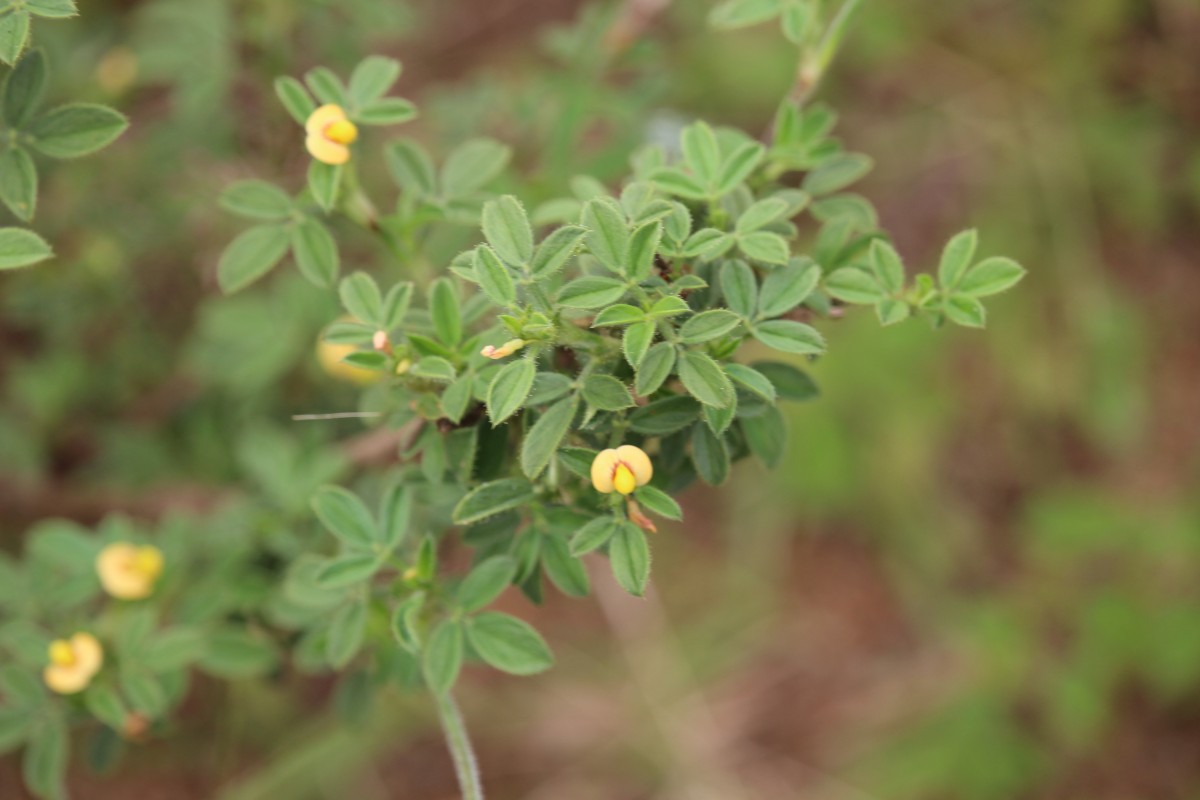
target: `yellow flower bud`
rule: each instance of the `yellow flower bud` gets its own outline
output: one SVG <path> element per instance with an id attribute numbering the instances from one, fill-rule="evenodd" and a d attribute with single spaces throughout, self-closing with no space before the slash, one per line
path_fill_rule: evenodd
<path id="1" fill-rule="evenodd" d="M 150 595 L 163 570 L 163 559 L 161 551 L 152 546 L 137 546 L 123 541 L 106 546 L 97 557 L 96 567 L 102 586 L 110 595 L 119 599 L 132 600 L 142 599 Z"/>
<path id="2" fill-rule="evenodd" d="M 602 450 L 594 459 L 591 469 L 591 477 L 594 488 L 599 492 L 607 494 L 616 491 L 623 495 L 629 495 L 639 486 L 645 485 L 651 480 L 653 472 L 652 464 L 647 454 L 638 447 L 631 445 L 623 445 L 617 448 Z"/>
<path id="3" fill-rule="evenodd" d="M 496 360 L 507 357 L 515 353 L 525 346 L 526 342 L 521 339 L 513 339 L 508 341 L 498 348 L 489 344 L 480 351 L 480 355 Z"/>
<path id="4" fill-rule="evenodd" d="M 97 639 L 89 633 L 78 632 L 68 639 L 63 639 L 52 642 L 48 649 L 48 663 L 43 672 L 43 679 L 48 688 L 59 694 L 74 694 L 86 688 L 103 664 L 103 651 Z"/>
<path id="5" fill-rule="evenodd" d="M 313 111 L 306 122 L 306 147 L 310 154 L 317 160 L 330 165 L 338 165 L 346 163 L 350 157 L 349 145 L 357 139 L 358 131 L 354 123 L 347 119 L 344 109 L 335 104 L 326 104 Z"/>

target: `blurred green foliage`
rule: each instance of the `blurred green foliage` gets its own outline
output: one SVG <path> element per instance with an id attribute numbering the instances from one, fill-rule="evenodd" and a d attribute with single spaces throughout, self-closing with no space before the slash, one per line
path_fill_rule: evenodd
<path id="1" fill-rule="evenodd" d="M 726 575 L 732 587 L 707 613 L 681 615 L 680 632 L 701 675 L 738 671 L 770 646 L 770 630 L 731 657 L 714 636 L 769 609 L 787 616 L 794 537 L 844 537 L 863 544 L 894 589 L 899 615 L 941 659 L 933 688 L 869 731 L 828 731 L 842 755 L 821 767 L 882 798 L 1191 798 L 1200 787 L 1194 754 L 1200 686 L 1200 507 L 1197 503 L 1195 332 L 1195 220 L 1200 209 L 1200 125 L 1185 103 L 1198 89 L 1196 10 L 1185 0 L 1032 0 L 911 3 L 877 0 L 862 10 L 843 59 L 823 90 L 841 109 L 849 146 L 876 155 L 878 169 L 866 188 L 913 262 L 932 263 L 947 232 L 977 226 L 1032 268 L 1021 302 L 1000 302 L 986 334 L 935 335 L 913 324 L 880 337 L 870 313 L 857 313 L 830 332 L 838 356 L 814 367 L 824 396 L 789 414 L 793 445 L 777 473 L 749 475 L 726 492 L 725 564 L 666 594 L 669 608 L 690 608 Z M 613 9 L 537 35 L 500 30 L 488 60 L 455 43 L 454 24 L 425 4 L 259 0 L 248 2 L 89 3 L 87 25 L 43 25 L 54 71 L 47 101 L 94 100 L 120 107 L 135 126 L 101 157 L 47 167 L 38 223 L 60 257 L 46 268 L 5 277 L 0 297 L 0 527 L 11 552 L 36 519 L 69 513 L 90 524 L 107 508 L 157 516 L 179 496 L 259 481 L 259 458 L 290 460 L 296 437 L 314 467 L 289 484 L 266 486 L 266 502 L 298 515 L 311 488 L 339 474 L 337 442 L 359 432 L 358 423 L 281 424 L 292 413 L 353 408 L 356 391 L 329 381 L 309 356 L 333 301 L 294 275 L 282 276 L 265 290 L 216 302 L 212 265 L 237 224 L 215 211 L 217 192 L 233 179 L 284 171 L 303 182 L 292 124 L 268 93 L 275 74 L 322 62 L 347 70 L 365 51 L 393 49 L 422 80 L 420 137 L 442 155 L 467 138 L 486 133 L 513 145 L 515 162 L 546 198 L 563 193 L 581 162 L 600 181 L 620 173 L 631 147 L 691 114 L 764 128 L 795 67 L 775 30 L 700 34 L 707 7 L 680 2 L 667 13 L 664 31 L 607 63 L 600 43 Z M 331 737 L 309 765 L 355 762 L 366 752 Z M 298 718 L 268 694 L 250 701 L 282 732 Z M 350 229 L 338 232 L 347 264 L 371 251 Z M 655 566 L 689 558 L 688 540 L 664 543 Z M 428 252 L 447 259 L 463 246 L 449 231 Z M 228 736 L 266 752 L 262 731 Z M 655 785 L 654 768 L 638 765 L 645 786 Z M 689 572 L 665 567 L 664 584 Z"/>

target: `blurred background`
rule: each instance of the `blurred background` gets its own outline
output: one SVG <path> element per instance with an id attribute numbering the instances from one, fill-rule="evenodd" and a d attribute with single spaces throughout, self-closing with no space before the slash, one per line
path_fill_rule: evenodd
<path id="1" fill-rule="evenodd" d="M 552 672 L 521 680 L 470 668 L 459 690 L 492 797 L 567 800 L 799 798 L 818 800 L 1193 800 L 1200 797 L 1200 134 L 1200 5 L 1188 0 L 869 0 L 820 96 L 840 111 L 839 136 L 878 163 L 858 190 L 874 201 L 912 271 L 931 268 L 949 234 L 978 226 L 984 253 L 1014 255 L 1030 273 L 993 308 L 986 332 L 931 331 L 917 322 L 882 331 L 869 311 L 824 324 L 831 355 L 811 368 L 823 395 L 790 411 L 790 455 L 774 474 L 744 462 L 720 491 L 697 486 L 684 497 L 687 519 L 655 538 L 655 594 L 630 600 L 597 572 L 595 598 L 531 606 L 515 592 L 501 604 L 541 628 L 560 659 Z M 307 161 L 295 127 L 271 94 L 271 79 L 324 63 L 344 74 L 367 52 L 396 56 L 406 65 L 397 91 L 419 103 L 423 117 L 405 130 L 440 156 L 470 136 L 486 134 L 512 145 L 516 156 L 502 187 L 533 202 L 563 193 L 577 173 L 615 182 L 632 148 L 697 116 L 756 132 L 766 127 L 794 72 L 792 49 L 773 26 L 720 34 L 706 30 L 707 2 L 684 0 L 587 5 L 573 0 L 89 0 L 80 20 L 38 27 L 54 68 L 51 98 L 103 100 L 131 116 L 133 128 L 107 152 L 45 172 L 37 226 L 60 254 L 52 264 L 0 278 L 0 549 L 13 554 L 36 521 L 60 515 L 92 525 L 109 513 L 191 519 L 198 536 L 257 491 L 249 448 L 280 441 L 329 457 L 329 474 L 351 475 L 356 423 L 291 423 L 291 413 L 354 409 L 358 391 L 323 374 L 312 349 L 336 302 L 286 269 L 247 293 L 223 299 L 215 287 L 215 260 L 241 224 L 216 209 L 215 195 L 233 179 L 264 176 L 299 188 Z M 95 779 L 78 763 L 69 784 L 81 798 L 456 798 L 452 769 L 426 698 L 393 696 L 364 714 L 343 714 L 329 680 L 284 675 L 274 682 L 197 683 L 168 734 L 135 747 L 112 775 Z M 345 266 L 376 268 L 375 244 L 349 227 L 339 232 Z M 0 759 L 0 797 L 23 798 L 16 759 Z M 450 258 L 474 233 L 460 229 L 430 243 L 432 259 Z"/>

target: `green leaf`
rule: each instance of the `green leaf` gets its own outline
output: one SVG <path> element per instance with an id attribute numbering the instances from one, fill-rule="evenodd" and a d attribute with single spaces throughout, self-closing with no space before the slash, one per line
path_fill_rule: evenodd
<path id="1" fill-rule="evenodd" d="M 569 430 L 577 408 L 577 399 L 572 396 L 561 400 L 548 408 L 528 431 L 522 443 L 520 454 L 520 462 L 522 470 L 530 479 L 535 479 L 545 469 Z"/>
<path id="2" fill-rule="evenodd" d="M 606 411 L 617 411 L 633 406 L 634 402 L 625 384 L 610 375 L 590 375 L 585 381 L 583 389 L 583 396 L 586 402 L 599 409 Z"/>
<path id="3" fill-rule="evenodd" d="M 946 299 L 944 305 L 944 311 L 948 319 L 962 326 L 980 328 L 986 327 L 986 312 L 982 304 L 976 298 L 964 295 L 955 295 Z"/>
<path id="4" fill-rule="evenodd" d="M 656 331 L 655 324 L 650 320 L 629 325 L 624 332 L 622 340 L 622 349 L 627 362 L 636 369 L 640 366 L 642 360 L 646 355 Z"/>
<path id="5" fill-rule="evenodd" d="M 472 399 L 473 376 L 469 373 L 456 379 L 443 391 L 441 399 L 443 411 L 448 419 L 457 424 L 462 418 Z"/>
<path id="6" fill-rule="evenodd" d="M 737 242 L 735 236 L 713 228 L 704 228 L 697 231 L 690 236 L 684 246 L 682 253 L 685 257 L 699 257 L 706 260 L 713 260 L 723 255 Z"/>
<path id="7" fill-rule="evenodd" d="M 636 393 L 641 397 L 648 397 L 658 390 L 670 375 L 676 360 L 676 350 L 674 345 L 668 342 L 659 342 L 649 349 L 637 369 L 635 388 Z"/>
<path id="8" fill-rule="evenodd" d="M 319 587 L 327 589 L 340 588 L 365 582 L 371 578 L 380 567 L 379 557 L 373 553 L 351 553 L 327 561 L 316 574 L 314 580 Z"/>
<path id="9" fill-rule="evenodd" d="M 598 451 L 579 447 L 563 447 L 558 452 L 558 457 L 560 461 L 567 469 L 580 477 L 590 478 L 590 467 Z"/>
<path id="10" fill-rule="evenodd" d="M 656 487 L 646 484 L 635 491 L 635 499 L 644 507 L 654 513 L 665 518 L 678 521 L 683 519 L 683 513 L 679 504 L 669 495 Z"/>
<path id="11" fill-rule="evenodd" d="M 628 251 L 624 262 L 628 265 L 628 273 L 634 281 L 643 281 L 650 277 L 653 271 L 657 251 L 662 238 L 663 228 L 662 223 L 656 220 L 645 224 L 635 230 L 629 240 Z"/>
<path id="12" fill-rule="evenodd" d="M 108 107 L 94 104 L 70 104 L 56 108 L 34 120 L 26 131 L 32 138 L 32 146 L 45 155 L 55 158 L 74 158 L 92 153 L 110 144 L 128 127 L 128 121 L 122 114 Z"/>
<path id="13" fill-rule="evenodd" d="M 532 232 L 529 221 L 523 208 L 517 198 L 511 195 L 505 195 L 499 199 L 485 203 L 482 213 L 482 228 L 485 237 L 501 258 L 508 263 L 517 266 L 527 263 L 533 255 L 533 243 Z"/>
<path id="14" fill-rule="evenodd" d="M 32 14 L 47 18 L 67 18 L 79 15 L 74 0 L 24 0 L 24 6 Z"/>
<path id="15" fill-rule="evenodd" d="M 223 209 L 244 217 L 275 221 L 286 220 L 290 216 L 292 209 L 292 200 L 283 190 L 273 184 L 259 180 L 247 180 L 236 182 L 228 186 L 220 195 L 219 204 Z"/>
<path id="16" fill-rule="evenodd" d="M 242 289 L 264 276 L 283 258 L 290 245 L 290 235 L 287 225 L 261 225 L 246 230 L 233 240 L 223 253 L 217 265 L 218 284 L 225 293 L 232 293 Z"/>
<path id="17" fill-rule="evenodd" d="M 938 271 L 938 279 L 943 289 L 948 291 L 956 288 L 974 257 L 978 242 L 978 234 L 976 230 L 971 229 L 959 233 L 949 240 L 943 250 L 940 260 Z"/>
<path id="18" fill-rule="evenodd" d="M 24 149 L 17 147 L 10 147 L 0 150 L 0 198 L 13 214 L 25 223 L 31 221 L 36 210 L 38 187 L 38 175 L 32 159 Z"/>
<path id="19" fill-rule="evenodd" d="M 208 637 L 201 629 L 182 626 L 176 626 L 157 633 L 148 642 L 139 660 L 141 665 L 152 672 L 159 674 L 189 667 L 204 655 L 208 647 Z"/>
<path id="20" fill-rule="evenodd" d="M 336 242 L 326 227 L 315 219 L 305 218 L 293 226 L 291 234 L 291 245 L 293 256 L 302 275 L 311 282 L 323 288 L 332 287 L 337 278 L 339 270 L 339 256 Z"/>
<path id="21" fill-rule="evenodd" d="M 771 404 L 775 403 L 777 398 L 776 387 L 765 375 L 751 367 L 736 363 L 728 363 L 724 365 L 726 373 L 734 382 Z"/>
<path id="22" fill-rule="evenodd" d="M 434 694 L 441 696 L 447 694 L 455 683 L 461 668 L 463 653 L 463 631 L 460 623 L 452 620 L 443 620 L 432 632 L 426 644 L 423 656 L 423 672 L 427 685 Z"/>
<path id="23" fill-rule="evenodd" d="M 590 583 L 587 572 L 580 560 L 571 554 L 566 539 L 557 535 L 550 535 L 543 538 L 540 551 L 543 569 L 553 584 L 565 594 L 575 597 L 586 597 L 590 590 Z"/>
<path id="24" fill-rule="evenodd" d="M 636 432 L 650 435 L 665 436 L 687 427 L 696 420 L 700 413 L 700 404 L 687 395 L 676 395 L 657 400 L 635 410 L 629 417 L 630 428 Z"/>
<path id="25" fill-rule="evenodd" d="M 711 127 L 703 121 L 697 121 L 683 130 L 681 137 L 681 144 L 684 160 L 702 184 L 713 189 L 717 182 L 722 164 L 719 144 Z"/>
<path id="26" fill-rule="evenodd" d="M 419 651 L 421 644 L 419 616 L 425 600 L 425 592 L 416 592 L 397 605 L 392 617 L 391 627 L 395 637 L 402 647 L 412 652 Z"/>
<path id="27" fill-rule="evenodd" d="M 491 423 L 495 426 L 506 420 L 524 404 L 531 391 L 537 370 L 533 360 L 521 359 L 507 365 L 497 372 L 488 389 L 486 403 Z"/>
<path id="28" fill-rule="evenodd" d="M 365 272 L 358 271 L 343 279 L 339 286 L 339 295 L 342 305 L 351 316 L 365 324 L 377 329 L 381 329 L 383 320 L 383 300 L 378 286 L 373 278 Z"/>
<path id="29" fill-rule="evenodd" d="M 305 87 L 297 80 L 289 76 L 280 76 L 274 80 L 275 93 L 289 114 L 299 125 L 305 125 L 308 118 L 316 108 L 315 103 Z"/>
<path id="30" fill-rule="evenodd" d="M 205 672 L 215 676 L 231 679 L 242 679 L 260 676 L 274 669 L 278 661 L 278 653 L 270 642 L 240 628 L 226 628 L 212 633 L 208 650 L 198 663 Z"/>
<path id="31" fill-rule="evenodd" d="M 869 263 L 876 278 L 882 287 L 888 292 L 894 294 L 903 290 L 905 283 L 905 272 L 902 259 L 891 244 L 880 239 L 876 239 L 872 241 L 869 253 Z"/>
<path id="32" fill-rule="evenodd" d="M 436 356 L 426 356 L 417 361 L 410 369 L 409 374 L 415 377 L 441 382 L 449 383 L 455 380 L 456 374 L 454 366 L 446 359 Z"/>
<path id="33" fill-rule="evenodd" d="M 777 407 L 768 406 L 764 413 L 758 416 L 740 419 L 740 424 L 744 432 L 748 449 L 769 468 L 777 467 L 786 453 L 786 428 L 783 416 Z"/>
<path id="34" fill-rule="evenodd" d="M 437 190 L 434 165 L 428 153 L 421 144 L 410 139 L 401 139 L 390 142 L 385 148 L 385 159 L 393 179 L 402 190 L 415 196 L 422 197 L 434 194 Z"/>
<path id="35" fill-rule="evenodd" d="M 26 710 L 12 707 L 0 707 L 0 754 L 6 754 L 18 748 L 26 739 L 32 727 L 32 722 Z"/>
<path id="36" fill-rule="evenodd" d="M 609 556 L 611 569 L 618 584 L 629 593 L 639 597 L 643 596 L 649 580 L 651 558 L 647 541 L 644 532 L 634 524 L 624 520 L 619 526 L 609 542 Z"/>
<path id="37" fill-rule="evenodd" d="M 526 400 L 526 406 L 544 405 L 557 399 L 567 393 L 572 387 L 572 380 L 567 376 L 559 373 L 547 372 L 538 372 L 530 395 Z"/>
<path id="38" fill-rule="evenodd" d="M 678 374 L 688 392 L 703 404 L 721 408 L 725 408 L 734 402 L 734 390 L 731 381 L 722 370 L 719 364 L 706 354 L 698 351 L 685 351 L 678 363 Z"/>
<path id="39" fill-rule="evenodd" d="M 389 549 L 395 548 L 402 542 L 408 531 L 412 507 L 412 492 L 406 485 L 399 484 L 391 488 L 382 500 L 379 517 L 380 523 L 377 530 L 380 535 L 380 544 Z"/>
<path id="40" fill-rule="evenodd" d="M 677 315 L 681 313 L 690 313 L 691 309 L 687 302 L 677 295 L 666 295 L 654 302 L 649 310 L 648 315 L 654 317 L 668 317 Z M 699 286 L 694 288 L 702 288 L 706 285 L 701 282 Z M 683 276 L 686 277 L 696 277 L 694 276 Z"/>
<path id="41" fill-rule="evenodd" d="M 910 316 L 911 308 L 907 302 L 893 298 L 887 298 L 877 303 L 875 309 L 880 322 L 884 326 L 892 325 L 903 321 Z"/>
<path id="42" fill-rule="evenodd" d="M 544 671 L 553 665 L 553 655 L 540 635 L 527 623 L 509 615 L 498 612 L 484 612 L 467 621 L 467 636 L 473 648 L 487 664 L 495 668 L 513 675 L 526 676 Z"/>
<path id="43" fill-rule="evenodd" d="M 751 141 L 742 144 L 726 159 L 722 167 L 718 182 L 717 195 L 723 195 L 728 194 L 749 177 L 762 161 L 766 151 L 762 144 Z"/>
<path id="44" fill-rule="evenodd" d="M 318 67 L 309 71 L 304 77 L 305 83 L 322 104 L 336 104 L 344 107 L 348 105 L 345 88 L 338 77 L 329 69 L 325 67 Z"/>
<path id="45" fill-rule="evenodd" d="M 755 25 L 773 18 L 780 13 L 784 0 L 726 0 L 713 8 L 709 15 L 709 24 L 716 28 L 731 29 Z"/>
<path id="46" fill-rule="evenodd" d="M 745 235 L 757 231 L 781 218 L 789 208 L 788 203 L 778 198 L 767 198 L 756 202 L 748 208 L 738 217 L 735 230 L 738 235 Z"/>
<path id="47" fill-rule="evenodd" d="M 1004 257 L 991 257 L 980 262 L 970 269 L 957 286 L 957 294 L 975 298 L 993 295 L 1005 291 L 1021 280 L 1025 273 L 1024 268 L 1011 259 Z"/>
<path id="48" fill-rule="evenodd" d="M 530 266 L 530 274 L 536 279 L 541 280 L 556 274 L 576 252 L 587 234 L 587 230 L 577 226 L 564 226 L 553 231 L 537 248 Z"/>
<path id="49" fill-rule="evenodd" d="M 430 313 L 435 330 L 440 341 L 452 347 L 457 346 L 462 338 L 463 332 L 460 301 L 455 287 L 449 278 L 444 277 L 434 281 L 429 293 Z"/>
<path id="50" fill-rule="evenodd" d="M 825 289 L 832 296 L 845 302 L 857 304 L 874 304 L 883 299 L 886 295 L 876 278 L 862 269 L 852 266 L 839 269 L 830 274 L 825 281 Z"/>
<path id="51" fill-rule="evenodd" d="M 769 379 L 774 386 L 780 399 L 801 402 L 810 401 L 819 396 L 819 390 L 816 385 L 806 373 L 791 364 L 769 361 L 754 362 L 752 367 Z"/>
<path id="52" fill-rule="evenodd" d="M 350 548 L 370 550 L 379 537 L 375 522 L 366 506 L 357 496 L 343 488 L 334 486 L 325 486 L 320 488 L 311 500 L 311 504 L 318 517 L 327 529 Z"/>
<path id="53" fill-rule="evenodd" d="M 307 183 L 309 190 L 317 204 L 326 212 L 330 212 L 337 203 L 343 171 L 343 166 L 326 164 L 312 159 L 309 165 L 307 176 Z"/>
<path id="54" fill-rule="evenodd" d="M 577 279 L 563 286 L 558 295 L 558 302 L 569 308 L 587 309 L 610 305 L 621 299 L 626 292 L 626 284 L 615 278 L 592 276 L 585 276 Z"/>
<path id="55" fill-rule="evenodd" d="M 595 550 L 607 543 L 616 530 L 621 521 L 611 516 L 601 516 L 591 520 L 578 530 L 571 539 L 569 545 L 570 553 L 574 556 L 579 557 Z"/>
<path id="56" fill-rule="evenodd" d="M 84 698 L 85 704 L 89 712 L 104 724 L 117 731 L 123 731 L 128 711 L 126 707 L 114 689 L 106 683 L 94 682 L 87 688 Z"/>
<path id="57" fill-rule="evenodd" d="M 642 309 L 626 304 L 617 304 L 602 310 L 593 320 L 591 327 L 598 327 L 626 325 L 642 321 L 646 318 L 646 314 Z"/>
<path id="58" fill-rule="evenodd" d="M 743 260 L 733 260 L 727 262 L 722 266 L 720 274 L 720 284 L 726 303 L 733 312 L 746 319 L 752 316 L 758 299 L 758 285 L 755 273 Z"/>
<path id="59" fill-rule="evenodd" d="M 56 715 L 45 718 L 41 725 L 34 728 L 25 750 L 22 762 L 22 775 L 26 786 L 35 794 L 44 798 L 65 798 L 64 781 L 67 767 L 69 746 L 68 731 L 61 717 Z"/>
<path id="60" fill-rule="evenodd" d="M 709 197 L 707 189 L 695 178 L 679 169 L 672 167 L 665 167 L 654 170 L 650 176 L 655 185 L 671 195 L 696 200 L 703 200 Z"/>
<path id="61" fill-rule="evenodd" d="M 382 311 L 382 330 L 394 330 L 401 325 L 409 308 L 413 291 L 413 283 L 406 281 L 395 284 L 388 292 L 383 302 Z"/>
<path id="62" fill-rule="evenodd" d="M 417 107 L 410 101 L 397 97 L 387 97 L 372 102 L 360 108 L 354 116 L 355 120 L 363 125 L 376 126 L 395 125 L 410 121 L 418 116 Z"/>
<path id="63" fill-rule="evenodd" d="M 783 7 L 781 17 L 781 26 L 785 36 L 794 44 L 801 45 L 805 44 L 816 20 L 816 14 L 812 3 L 806 2 L 791 2 Z"/>
<path id="64" fill-rule="evenodd" d="M 161 683 L 151 674 L 132 666 L 126 666 L 121 673 L 121 689 L 132 707 L 137 711 L 152 719 L 163 717 L 168 706 L 168 699 Z"/>
<path id="65" fill-rule="evenodd" d="M 873 161 L 869 157 L 859 154 L 840 154 L 825 161 L 807 174 L 800 188 L 814 196 L 829 194 L 842 190 L 865 176 L 873 166 Z"/>
<path id="66" fill-rule="evenodd" d="M 449 198 L 465 197 L 479 190 L 502 173 L 511 158 L 511 148 L 491 139 L 481 138 L 467 141 L 453 150 L 447 158 L 441 172 L 442 193 Z"/>
<path id="67" fill-rule="evenodd" d="M 16 63 L 29 40 L 30 16 L 26 10 L 12 10 L 5 15 L 0 17 L 0 62 L 12 65 Z"/>
<path id="68" fill-rule="evenodd" d="M 737 242 L 738 248 L 747 258 L 769 264 L 783 265 L 787 263 L 789 258 L 789 250 L 787 242 L 783 237 L 777 234 L 764 231 L 761 231 L 738 237 Z"/>
<path id="69" fill-rule="evenodd" d="M 385 95 L 398 80 L 402 69 L 400 62 L 394 59 L 371 54 L 355 67 L 350 79 L 348 89 L 348 98 L 352 106 L 359 107 L 366 105 Z"/>
<path id="70" fill-rule="evenodd" d="M 714 433 L 707 424 L 698 424 L 692 427 L 691 441 L 692 451 L 692 461 L 698 476 L 706 483 L 714 486 L 719 485 L 727 479 L 730 466 L 730 457 L 722 438 Z"/>
<path id="71" fill-rule="evenodd" d="M 759 298 L 759 316 L 766 318 L 778 317 L 792 310 L 809 297 L 818 284 L 822 275 L 820 267 L 814 263 L 794 260 L 790 263 L 772 270 L 765 278 Z"/>
<path id="72" fill-rule="evenodd" d="M 582 216 L 583 225 L 588 229 L 586 236 L 588 250 L 607 268 L 621 275 L 626 273 L 625 259 L 631 248 L 630 235 L 628 225 L 618 209 L 606 199 L 593 199 L 586 204 Z"/>
<path id="73" fill-rule="evenodd" d="M 687 344 L 696 344 L 716 339 L 733 331 L 741 323 L 741 318 L 731 311 L 723 309 L 715 309 L 699 313 L 686 321 L 679 330 L 681 340 Z"/>
<path id="74" fill-rule="evenodd" d="M 511 478 L 486 483 L 469 492 L 456 506 L 453 513 L 453 521 L 459 525 L 469 525 L 500 513 L 523 505 L 534 499 L 535 493 L 532 485 L 524 478 Z"/>
<path id="75" fill-rule="evenodd" d="M 328 663 L 335 669 L 343 669 L 362 648 L 367 625 L 368 609 L 366 600 L 356 600 L 340 607 L 334 614 L 330 621 L 326 639 L 325 654 Z"/>
<path id="76" fill-rule="evenodd" d="M 491 248 L 481 244 L 474 252 L 473 265 L 476 277 L 482 290 L 493 303 L 502 307 L 512 306 L 516 300 L 516 288 L 509 270 Z"/>
<path id="77" fill-rule="evenodd" d="M 4 100 L 0 106 L 0 118 L 11 128 L 19 130 L 30 120 L 40 104 L 44 91 L 47 78 L 46 58 L 40 48 L 26 53 L 6 77 L 1 91 Z"/>
<path id="78" fill-rule="evenodd" d="M 754 338 L 766 345 L 780 351 L 801 354 L 819 354 L 825 352 L 825 343 L 820 333 L 809 325 L 789 320 L 773 320 L 758 324 L 753 331 Z"/>
<path id="79" fill-rule="evenodd" d="M 474 566 L 471 571 L 458 587 L 455 596 L 458 604 L 463 612 L 470 613 L 480 610 L 492 602 L 511 584 L 517 573 L 517 563 L 511 556 L 499 555 L 487 559 Z"/>

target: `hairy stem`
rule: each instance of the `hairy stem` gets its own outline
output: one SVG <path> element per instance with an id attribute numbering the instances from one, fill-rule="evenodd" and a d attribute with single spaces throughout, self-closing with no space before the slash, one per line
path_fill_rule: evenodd
<path id="1" fill-rule="evenodd" d="M 447 693 L 435 697 L 441 724 L 454 765 L 463 800 L 485 800 L 475 754 L 460 711 L 451 694 Z"/>

